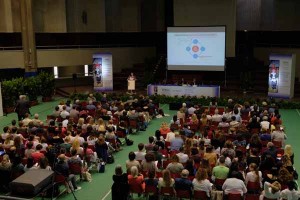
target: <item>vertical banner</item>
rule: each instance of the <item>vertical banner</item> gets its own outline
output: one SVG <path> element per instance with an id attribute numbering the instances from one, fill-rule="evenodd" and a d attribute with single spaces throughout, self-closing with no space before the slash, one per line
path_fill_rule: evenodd
<path id="1" fill-rule="evenodd" d="M 296 58 L 294 54 L 280 55 L 282 54 L 271 54 L 269 57 L 270 62 L 269 66 L 268 87 L 268 96 L 274 97 L 285 98 L 292 98 L 294 95 L 295 64 L 295 60 Z"/>
<path id="2" fill-rule="evenodd" d="M 0 83 L 0 117 L 3 116 L 3 110 L 2 99 L 2 95 L 1 82 Z"/>
<path id="3" fill-rule="evenodd" d="M 110 53 L 98 53 L 93 55 L 93 71 L 94 77 L 93 75 L 94 81 L 94 90 L 97 91 L 112 91 L 113 89 L 113 79 L 112 60 L 112 54 Z"/>

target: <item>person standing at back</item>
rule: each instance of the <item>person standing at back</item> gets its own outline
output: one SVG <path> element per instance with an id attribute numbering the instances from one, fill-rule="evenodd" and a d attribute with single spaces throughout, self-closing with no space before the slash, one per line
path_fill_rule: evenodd
<path id="1" fill-rule="evenodd" d="M 20 121 L 25 118 L 25 114 L 27 113 L 30 114 L 30 109 L 29 111 L 30 105 L 28 100 L 26 100 L 26 95 L 21 95 L 20 94 L 19 99 L 16 104 L 15 111 L 17 113 L 18 117 L 18 121 Z"/>

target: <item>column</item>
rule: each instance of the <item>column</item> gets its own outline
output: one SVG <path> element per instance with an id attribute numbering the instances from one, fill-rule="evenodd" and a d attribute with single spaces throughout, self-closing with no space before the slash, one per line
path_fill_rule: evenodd
<path id="1" fill-rule="evenodd" d="M 32 0 L 20 0 L 21 22 L 22 41 L 24 56 L 24 60 L 25 76 L 30 76 L 35 74 L 37 70 L 37 61 L 35 41 L 35 33 L 33 27 L 32 6 Z"/>

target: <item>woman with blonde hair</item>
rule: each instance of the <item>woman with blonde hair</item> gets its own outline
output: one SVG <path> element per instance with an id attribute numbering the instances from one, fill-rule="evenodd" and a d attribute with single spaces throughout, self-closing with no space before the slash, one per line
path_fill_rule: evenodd
<path id="1" fill-rule="evenodd" d="M 259 198 L 261 200 L 265 199 L 263 198 L 270 199 L 279 199 L 280 197 L 281 184 L 277 181 L 276 181 L 271 184 L 272 183 L 266 182 L 264 184 L 264 189 L 261 194 Z"/>
<path id="2" fill-rule="evenodd" d="M 208 124 L 208 119 L 206 114 L 204 112 L 201 116 L 200 121 L 202 126 L 207 126 Z"/>
<path id="3" fill-rule="evenodd" d="M 82 155 L 83 153 L 83 149 L 84 148 L 80 147 L 80 141 L 79 140 L 75 138 L 72 144 L 72 147 L 70 149 L 70 153 L 74 148 L 77 152 L 77 155 Z"/>
<path id="4" fill-rule="evenodd" d="M 2 161 L 0 163 L 0 170 L 10 170 L 11 168 L 12 163 L 11 163 L 8 155 L 6 154 L 4 155 L 3 156 Z"/>
<path id="5" fill-rule="evenodd" d="M 291 145 L 287 144 L 288 145 L 285 145 L 284 151 L 284 155 L 288 155 L 288 156 L 290 159 L 292 163 L 293 166 L 294 162 L 294 153 Z"/>
<path id="6" fill-rule="evenodd" d="M 101 118 L 99 118 L 98 121 L 98 126 L 97 131 L 101 133 L 99 134 L 105 134 L 106 132 L 106 125 L 103 119 Z"/>
<path id="7" fill-rule="evenodd" d="M 252 182 L 259 183 L 259 184 L 262 189 L 262 173 L 263 172 L 259 171 L 258 167 L 255 163 L 251 163 L 249 166 L 249 171 L 246 176 L 245 181 L 246 187 L 248 183 L 248 182 Z"/>
<path id="8" fill-rule="evenodd" d="M 136 166 L 132 166 L 130 169 L 130 174 L 128 176 L 128 181 L 129 187 L 136 190 L 136 191 L 140 191 L 140 193 L 143 193 L 145 189 L 145 185 L 144 178 L 142 174 L 139 174 L 138 168 Z"/>
<path id="9" fill-rule="evenodd" d="M 174 187 L 175 183 L 174 179 L 171 176 L 171 174 L 169 170 L 167 169 L 166 169 L 162 171 L 162 176 L 163 177 L 159 178 L 158 185 L 159 190 L 163 187 Z"/>
<path id="10" fill-rule="evenodd" d="M 212 185 L 208 179 L 208 175 L 206 170 L 207 169 L 199 168 L 195 176 L 195 177 L 192 182 L 194 190 L 199 191 L 205 191 L 208 198 L 209 196 L 210 198 L 210 194 L 212 190 Z"/>
<path id="11" fill-rule="evenodd" d="M 193 124 L 198 125 L 199 123 L 199 121 L 196 114 L 192 114 L 189 124 Z"/>

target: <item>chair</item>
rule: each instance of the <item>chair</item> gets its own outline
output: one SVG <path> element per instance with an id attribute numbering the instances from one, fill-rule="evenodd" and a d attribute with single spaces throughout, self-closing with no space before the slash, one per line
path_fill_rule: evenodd
<path id="1" fill-rule="evenodd" d="M 228 195 L 226 196 L 228 196 L 227 200 L 242 200 L 243 198 L 243 196 L 239 193 L 228 193 Z"/>
<path id="2" fill-rule="evenodd" d="M 195 200 L 208 200 L 209 199 L 205 191 L 195 190 L 194 191 L 194 197 L 193 195 L 194 199 Z"/>
<path id="3" fill-rule="evenodd" d="M 173 187 L 161 187 L 160 190 L 160 196 L 162 196 L 175 197 L 175 192 Z"/>
<path id="4" fill-rule="evenodd" d="M 176 190 L 176 197 L 180 199 L 183 198 L 187 199 L 191 199 L 191 192 L 188 190 Z"/>
<path id="5" fill-rule="evenodd" d="M 138 123 L 136 119 L 129 119 L 129 127 L 132 129 L 136 129 L 136 132 L 138 132 Z"/>
<path id="6" fill-rule="evenodd" d="M 178 130 L 179 129 L 179 125 L 174 123 L 173 122 L 170 126 L 171 130 L 173 127 L 174 130 Z"/>
<path id="7" fill-rule="evenodd" d="M 80 180 L 82 180 L 82 168 L 80 163 L 69 163 L 69 170 L 71 174 L 78 175 L 80 176 Z"/>
<path id="8" fill-rule="evenodd" d="M 255 194 L 261 193 L 260 192 L 260 188 L 261 190 L 260 185 L 260 183 L 258 182 L 253 182 L 249 181 L 247 184 L 247 187 L 248 193 Z"/>
<path id="9" fill-rule="evenodd" d="M 259 200 L 259 198 L 260 194 L 248 194 L 248 192 L 245 196 L 245 200 Z"/>
<path id="10" fill-rule="evenodd" d="M 225 179 L 217 179 L 216 177 L 215 182 L 215 186 L 217 190 L 222 190 L 222 187 L 225 181 Z"/>
<path id="11" fill-rule="evenodd" d="M 158 190 L 156 186 L 150 185 L 146 185 L 145 188 L 145 192 L 144 193 L 148 200 L 149 195 L 150 196 L 156 196 L 158 194 Z"/>
<path id="12" fill-rule="evenodd" d="M 123 131 L 117 130 L 119 131 L 116 131 L 115 135 L 119 138 L 125 138 L 126 136 L 126 135 Z"/>

